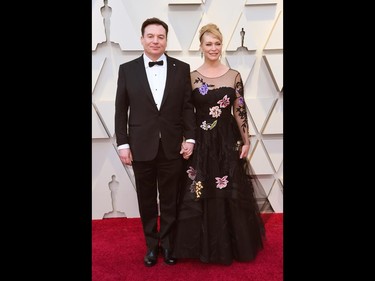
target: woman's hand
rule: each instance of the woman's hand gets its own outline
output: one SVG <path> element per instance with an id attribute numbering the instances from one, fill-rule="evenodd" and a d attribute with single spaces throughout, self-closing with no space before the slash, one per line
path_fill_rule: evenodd
<path id="1" fill-rule="evenodd" d="M 245 158 L 247 157 L 250 147 L 250 145 L 248 144 L 244 144 L 246 145 L 242 145 L 240 149 L 240 159 Z"/>
<path id="2" fill-rule="evenodd" d="M 183 158 L 187 160 L 192 154 L 193 152 L 194 144 L 189 142 L 182 142 L 181 147 L 180 154 L 182 154 Z"/>

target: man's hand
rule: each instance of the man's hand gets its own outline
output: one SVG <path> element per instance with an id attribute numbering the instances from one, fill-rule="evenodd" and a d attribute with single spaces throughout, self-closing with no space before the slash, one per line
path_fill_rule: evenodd
<path id="1" fill-rule="evenodd" d="M 132 159 L 132 154 L 130 148 L 119 149 L 119 156 L 122 163 L 126 165 L 132 165 L 133 157 Z"/>

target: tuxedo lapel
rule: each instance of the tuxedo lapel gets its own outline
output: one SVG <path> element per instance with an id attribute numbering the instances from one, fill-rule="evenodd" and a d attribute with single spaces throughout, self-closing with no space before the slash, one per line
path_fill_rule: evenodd
<path id="1" fill-rule="evenodd" d="M 171 91 L 170 87 L 171 88 L 176 78 L 177 80 L 176 69 L 176 63 L 166 55 L 167 63 L 167 70 L 166 83 L 164 92 L 161 105 L 162 107 L 168 95 Z"/>
<path id="2" fill-rule="evenodd" d="M 139 78 L 137 83 L 141 83 L 143 86 L 144 87 L 144 91 L 150 100 L 150 101 L 154 106 L 155 104 L 155 102 L 152 93 L 147 77 L 146 71 L 144 66 L 144 62 L 143 55 L 137 59 L 136 69 L 134 71 L 137 73 Z"/>

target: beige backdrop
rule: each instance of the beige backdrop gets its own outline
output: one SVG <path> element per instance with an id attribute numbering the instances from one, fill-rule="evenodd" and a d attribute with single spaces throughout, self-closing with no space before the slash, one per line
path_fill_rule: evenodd
<path id="1" fill-rule="evenodd" d="M 92 0 L 92 219 L 101 219 L 105 217 L 139 217 L 132 169 L 122 165 L 117 154 L 114 135 L 114 104 L 116 89 L 118 66 L 122 63 L 135 58 L 142 54 L 142 47 L 140 43 L 141 24 L 147 18 L 156 16 L 169 24 L 168 45 L 168 54 L 189 63 L 192 71 L 202 63 L 200 55 L 198 33 L 201 26 L 212 21 L 219 26 L 224 36 L 224 51 L 222 61 L 232 68 L 239 70 L 245 83 L 245 98 L 247 103 L 252 146 L 248 159 L 262 187 L 256 193 L 258 202 L 263 212 L 283 212 L 283 1 L 249 0 L 98 0 Z M 114 177 L 117 185 L 111 184 Z M 246 35 L 241 37 L 242 28 Z"/>

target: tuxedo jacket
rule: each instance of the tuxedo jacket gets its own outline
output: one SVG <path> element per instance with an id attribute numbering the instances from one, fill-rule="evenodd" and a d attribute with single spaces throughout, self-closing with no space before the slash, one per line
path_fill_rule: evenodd
<path id="1" fill-rule="evenodd" d="M 190 75 L 190 65 L 182 61 L 166 55 L 167 64 L 166 81 L 165 88 L 160 109 L 158 109 L 152 94 L 148 81 L 145 68 L 143 54 L 141 56 L 131 61 L 124 63 L 119 66 L 115 104 L 115 133 L 117 146 L 128 143 L 130 147 L 134 161 L 148 161 L 155 158 L 159 147 L 160 137 L 165 154 L 168 159 L 174 159 L 181 157 L 180 153 L 182 138 L 191 139 L 195 139 L 195 120 L 194 107 L 192 103 L 192 89 Z"/>

